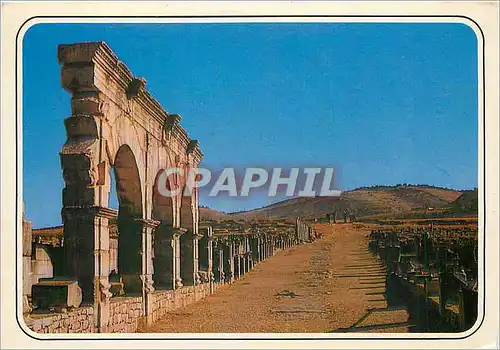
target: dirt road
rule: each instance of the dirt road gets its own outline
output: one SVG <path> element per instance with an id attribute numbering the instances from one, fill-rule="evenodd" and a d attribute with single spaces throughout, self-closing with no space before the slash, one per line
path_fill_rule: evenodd
<path id="1" fill-rule="evenodd" d="M 216 333 L 239 332 L 244 333 L 267 332 L 271 333 L 292 332 L 407 332 L 409 315 L 405 308 L 398 306 L 387 308 L 385 288 L 385 269 L 367 250 L 368 228 L 357 224 L 321 224 L 316 228 L 323 233 L 323 238 L 312 243 L 295 246 L 285 251 L 278 252 L 275 256 L 260 263 L 241 279 L 200 301 L 171 313 L 150 328 L 139 330 L 143 332 L 203 332 Z"/>

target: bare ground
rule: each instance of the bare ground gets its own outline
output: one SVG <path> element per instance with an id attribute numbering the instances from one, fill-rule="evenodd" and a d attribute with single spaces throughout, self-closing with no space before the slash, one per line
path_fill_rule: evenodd
<path id="1" fill-rule="evenodd" d="M 231 332 L 248 333 L 264 332 L 268 333 L 339 332 L 409 332 L 409 314 L 404 306 L 399 302 L 388 302 L 385 281 L 385 269 L 374 256 L 367 251 L 368 227 L 356 224 L 317 225 L 317 229 L 323 233 L 323 238 L 312 243 L 295 246 L 285 251 L 280 251 L 273 257 L 262 262 L 242 278 L 200 301 L 171 313 L 151 327 L 138 330 L 143 332 L 227 333 Z"/>

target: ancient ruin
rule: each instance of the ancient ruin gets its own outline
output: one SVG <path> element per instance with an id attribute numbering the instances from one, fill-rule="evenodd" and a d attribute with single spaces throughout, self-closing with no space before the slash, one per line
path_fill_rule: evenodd
<path id="1" fill-rule="evenodd" d="M 146 79 L 135 77 L 103 41 L 59 46 L 58 52 L 63 87 L 72 94 L 71 103 L 72 115 L 64 120 L 67 138 L 60 155 L 65 187 L 63 191 L 62 226 L 32 230 L 29 221 L 23 219 L 23 310 L 27 325 L 34 331 L 43 333 L 76 332 L 134 332 L 140 323 L 152 324 L 167 312 L 198 300 L 246 274 L 255 264 L 292 245 L 314 240 L 316 232 L 298 217 L 295 223 L 277 223 L 238 227 L 200 226 L 197 189 L 185 197 L 182 192 L 172 198 L 158 194 L 158 182 L 166 168 L 181 168 L 187 173 L 199 164 L 203 156 L 197 140 L 192 140 L 179 123 L 182 117 L 167 112 L 146 90 Z M 185 188 L 184 177 L 169 176 L 166 188 Z M 110 187 L 115 185 L 120 208 L 116 211 L 109 207 Z M 111 171 L 115 175 L 116 185 L 111 182 Z"/>

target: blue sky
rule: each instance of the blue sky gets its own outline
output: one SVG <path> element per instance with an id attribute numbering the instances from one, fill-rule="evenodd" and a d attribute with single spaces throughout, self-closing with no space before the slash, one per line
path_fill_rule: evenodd
<path id="1" fill-rule="evenodd" d="M 70 115 L 70 95 L 60 86 L 60 68 L 57 61 L 57 44 L 104 40 L 135 75 L 147 78 L 147 87 L 168 112 L 182 114 L 182 124 L 192 138 L 199 139 L 205 156 L 202 164 L 208 167 L 237 166 L 287 167 L 294 166 L 332 166 L 336 168 L 336 186 L 342 189 L 378 184 L 417 183 L 463 189 L 477 187 L 478 120 L 477 103 L 477 40 L 471 28 L 461 24 L 286 23 L 254 24 L 39 24 L 29 29 L 23 41 L 23 193 L 28 218 L 38 227 L 60 224 L 61 196 L 63 182 L 58 153 L 66 138 L 62 120 Z M 277 199 L 256 195 L 245 199 L 202 197 L 200 203 L 220 210 L 233 211 L 263 206 Z"/>

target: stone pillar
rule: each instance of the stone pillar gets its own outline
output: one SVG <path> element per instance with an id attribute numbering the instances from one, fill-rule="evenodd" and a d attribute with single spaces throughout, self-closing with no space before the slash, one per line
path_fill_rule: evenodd
<path id="1" fill-rule="evenodd" d="M 211 235 L 208 239 L 208 247 L 206 248 L 208 251 L 208 259 L 209 269 L 208 271 L 210 283 L 213 284 L 214 280 L 213 263 L 213 235 Z"/>
<path id="2" fill-rule="evenodd" d="M 109 321 L 109 300 L 112 294 L 109 290 L 110 286 L 109 279 L 109 219 L 116 217 L 116 211 L 108 208 L 95 206 L 96 207 L 66 207 L 62 210 L 64 238 L 64 273 L 66 278 L 77 281 L 82 291 L 82 304 L 94 305 L 95 325 L 100 332 L 107 332 Z"/>
<path id="3" fill-rule="evenodd" d="M 242 275 L 245 275 L 247 271 L 247 256 L 245 252 L 245 255 L 241 256 L 240 263 L 241 261 L 241 267 Z"/>
<path id="4" fill-rule="evenodd" d="M 251 244 L 252 260 L 254 264 L 258 262 L 260 258 L 260 249 L 259 238 L 254 236 L 253 236 L 250 241 Z"/>
<path id="5" fill-rule="evenodd" d="M 199 240 L 202 236 L 191 231 L 189 231 L 181 237 L 181 275 L 184 285 L 197 285 L 201 283 L 198 271 L 199 264 L 198 257 L 198 246 Z"/>
<path id="6" fill-rule="evenodd" d="M 224 268 L 225 281 L 229 283 L 235 282 L 234 281 L 234 257 L 233 253 L 232 244 L 231 243 L 226 241 L 223 245 Z"/>
<path id="7" fill-rule="evenodd" d="M 223 283 L 224 283 L 224 255 L 223 248 L 220 243 L 221 242 L 217 242 L 214 248 L 213 261 L 214 277 L 216 282 Z"/>
<path id="8" fill-rule="evenodd" d="M 65 275 L 70 278 L 77 280 L 82 291 L 82 297 L 83 303 L 90 304 L 97 303 L 101 298 L 99 291 L 105 296 L 110 297 L 108 275 L 109 277 L 109 219 L 116 217 L 116 211 L 111 209 L 102 207 L 78 208 L 65 207 L 62 212 L 64 226 L 63 230 L 64 236 Z"/>
<path id="9" fill-rule="evenodd" d="M 184 232 L 182 229 L 174 228 L 169 224 L 162 223 L 157 228 L 155 232 L 154 257 L 154 278 L 156 289 L 175 289 L 182 286 L 182 281 L 180 277 L 180 271 L 178 268 L 178 247 L 179 238 Z M 177 281 L 180 281 L 180 286 L 177 286 Z"/>
<path id="10" fill-rule="evenodd" d="M 259 261 L 261 261 L 265 259 L 264 256 L 264 249 L 265 249 L 264 245 L 264 241 L 262 237 L 259 237 Z"/>
<path id="11" fill-rule="evenodd" d="M 296 218 L 295 227 L 295 231 L 296 237 L 298 241 L 301 241 L 300 232 L 300 221 L 298 217 Z"/>
<path id="12" fill-rule="evenodd" d="M 139 294 L 143 296 L 148 293 L 154 291 L 153 284 L 153 248 L 152 246 L 154 229 L 159 225 L 158 221 L 143 219 L 118 218 L 118 224 L 119 233 L 118 254 L 118 266 L 119 274 L 123 279 L 124 287 L 126 294 Z"/>
<path id="13" fill-rule="evenodd" d="M 23 218 L 22 222 L 23 238 L 22 265 L 23 263 L 23 273 L 22 277 L 23 281 L 23 313 L 27 313 L 31 311 L 31 309 L 28 300 L 28 296 L 31 296 L 32 278 L 31 258 L 32 254 L 32 227 L 31 222 L 26 220 L 24 213 L 24 204 L 23 206 Z"/>
<path id="14" fill-rule="evenodd" d="M 180 237 L 180 251 L 181 275 L 184 285 L 188 285 L 192 286 L 200 284 L 199 267 L 199 240 L 203 237 L 199 233 L 199 225 L 197 195 L 197 191 L 193 191 L 190 196 L 183 195 L 181 199 L 180 216 L 180 222 L 182 227 L 186 229 L 186 233 Z M 196 147 L 197 141 L 193 141 L 188 148 Z M 186 153 L 190 154 L 189 149 Z"/>
<path id="15" fill-rule="evenodd" d="M 153 320 L 147 316 L 151 314 L 153 306 L 151 298 L 151 294 L 154 290 L 154 282 L 153 277 L 154 269 L 153 260 L 154 256 L 153 243 L 155 230 L 160 223 L 159 221 L 147 219 L 137 219 L 140 229 L 141 241 L 141 275 L 143 303 L 143 313 L 148 319 L 148 323 L 151 324 Z"/>
<path id="16" fill-rule="evenodd" d="M 206 227 L 200 230 L 203 232 L 202 237 L 199 242 L 199 269 L 207 272 L 206 273 L 210 283 L 213 279 L 213 235 L 211 227 Z"/>
<path id="17" fill-rule="evenodd" d="M 247 255 L 246 259 L 247 265 L 247 272 L 251 270 L 252 268 L 252 258 L 251 253 L 250 251 Z"/>
<path id="18" fill-rule="evenodd" d="M 174 248 L 175 255 L 174 262 L 175 260 L 174 269 L 174 274 L 175 278 L 174 289 L 178 289 L 183 287 L 183 282 L 181 274 L 181 240 L 182 234 L 183 234 L 187 233 L 185 229 L 179 228 L 179 232 L 182 233 L 174 237 L 174 242 L 175 250 Z"/>

